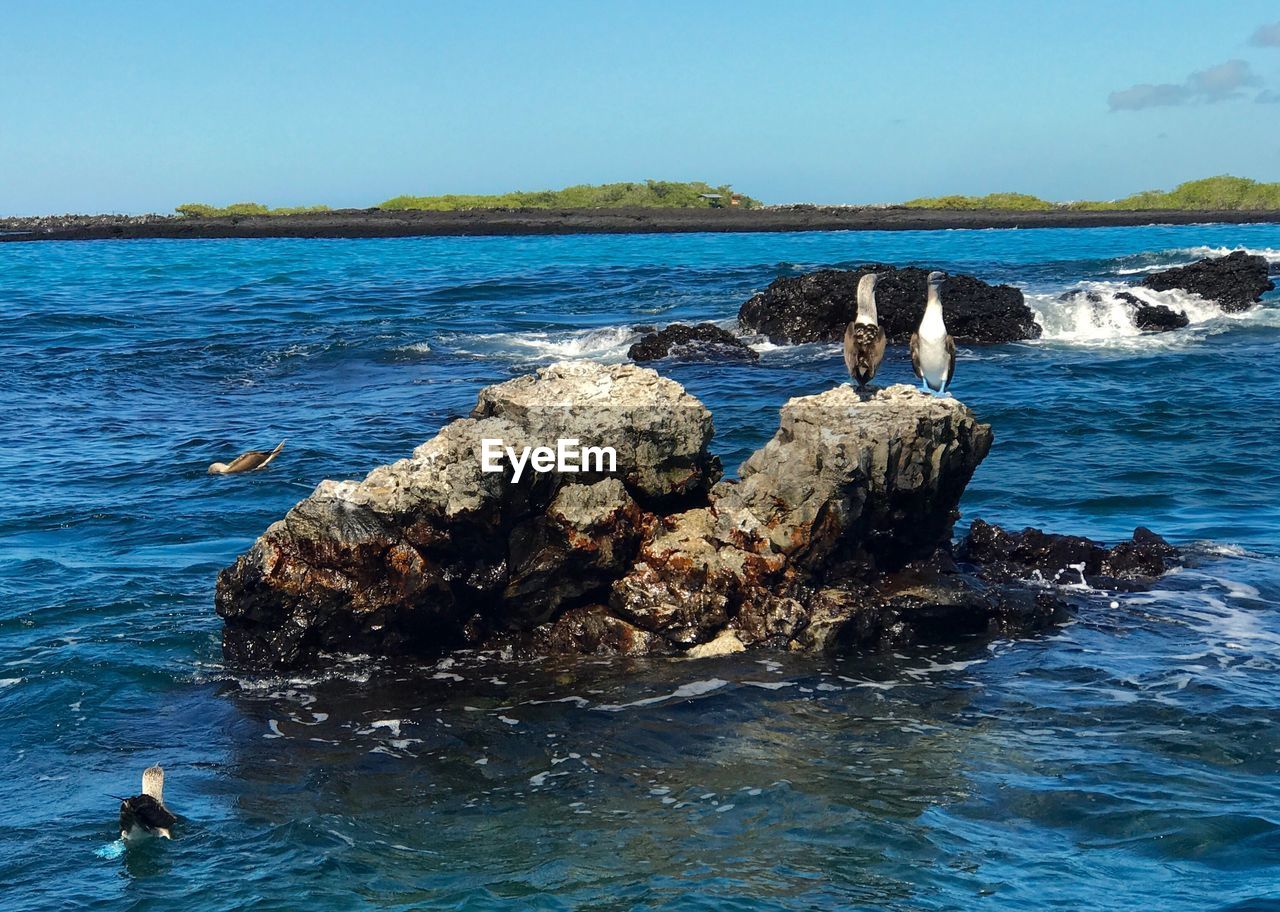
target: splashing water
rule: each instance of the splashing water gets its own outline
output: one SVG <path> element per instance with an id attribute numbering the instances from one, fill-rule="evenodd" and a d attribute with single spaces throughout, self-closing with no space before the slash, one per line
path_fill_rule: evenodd
<path id="1" fill-rule="evenodd" d="M 1189 318 L 1189 327 L 1199 327 L 1215 321 L 1250 319 L 1250 314 L 1225 314 L 1218 305 L 1195 294 L 1178 290 L 1158 291 L 1122 283 L 1090 281 L 1080 283 L 1076 289 L 1058 294 L 1027 294 L 1027 301 L 1043 331 L 1043 341 L 1089 345 L 1113 344 L 1160 346 L 1187 344 L 1187 336 L 1174 333 L 1154 334 L 1139 327 L 1134 321 L 1135 305 L 1119 295 L 1127 295 L 1147 304 L 1166 307 Z"/>

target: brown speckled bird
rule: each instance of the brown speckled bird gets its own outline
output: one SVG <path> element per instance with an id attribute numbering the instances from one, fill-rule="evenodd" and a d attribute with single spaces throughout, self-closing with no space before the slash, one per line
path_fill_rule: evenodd
<path id="1" fill-rule="evenodd" d="M 868 273 L 860 279 L 857 291 L 857 313 L 854 321 L 849 324 L 844 335 L 844 361 L 851 377 L 856 383 L 859 390 L 863 389 L 874 377 L 884 357 L 886 338 L 883 329 L 879 326 L 874 291 L 879 276 L 875 273 Z"/>

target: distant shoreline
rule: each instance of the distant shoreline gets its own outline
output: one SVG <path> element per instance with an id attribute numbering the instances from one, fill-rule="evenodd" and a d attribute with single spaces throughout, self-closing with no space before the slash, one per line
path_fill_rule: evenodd
<path id="1" fill-rule="evenodd" d="M 744 210 L 633 208 L 605 209 L 479 209 L 452 211 L 339 210 L 288 215 L 207 218 L 167 216 L 62 216 L 0 218 L 0 242 L 55 240 L 261 238 L 363 238 L 429 236 L 502 236 L 719 232 L 790 232 L 856 230 L 916 230 L 1107 227 L 1212 223 L 1237 224 L 1280 223 L 1280 210 L 1177 210 L 1063 211 L 956 210 L 899 207 L 837 207 L 795 206 Z"/>

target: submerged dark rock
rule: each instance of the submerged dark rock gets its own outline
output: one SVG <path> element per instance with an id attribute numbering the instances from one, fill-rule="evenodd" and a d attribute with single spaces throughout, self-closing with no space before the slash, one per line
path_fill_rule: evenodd
<path id="1" fill-rule="evenodd" d="M 822 589 L 811 599 L 811 623 L 800 635 L 805 648 L 829 650 L 848 646 L 883 649 L 923 643 L 953 643 L 965 637 L 1025 635 L 1067 620 L 1071 606 L 1054 591 L 1017 585 L 992 584 L 952 569 L 943 570 L 925 563 L 909 566 L 880 580 L 875 588 L 860 589 L 850 586 Z"/>
<path id="2" fill-rule="evenodd" d="M 967 542 L 966 558 L 981 566 L 980 576 L 958 567 L 948 553 L 960 495 L 992 443 L 992 431 L 959 402 L 901 386 L 860 394 L 847 385 L 787 402 L 775 436 L 743 464 L 738 481 L 717 483 L 720 466 L 709 453 L 711 414 L 677 384 L 644 367 L 563 363 L 482 391 L 472 417 L 450 423 L 408 459 L 376 469 L 363 481 L 323 482 L 219 576 L 216 599 L 227 661 L 242 668 L 271 669 L 310 663 L 333 651 L 432 658 L 458 646 L 583 654 L 707 656 L 751 648 L 826 649 L 848 645 L 877 646 L 1039 629 L 1063 617 L 1064 603 L 1053 593 L 1020 585 L 1028 567 L 1056 568 L 1081 561 L 1093 572 L 1135 579 L 1163 567 L 1166 544 L 1145 532 L 1110 551 L 1084 539 L 1009 534 L 979 522 Z M 617 470 L 525 472 L 518 480 L 510 463 L 497 472 L 481 471 L 482 440 L 499 438 L 516 449 L 565 437 L 617 448 Z"/>
<path id="3" fill-rule="evenodd" d="M 1237 251 L 1223 257 L 1209 258 L 1184 266 L 1173 268 L 1148 275 L 1141 284 L 1145 287 L 1158 291 L 1177 289 L 1197 294 L 1205 299 L 1217 302 L 1224 312 L 1233 313 L 1247 310 L 1259 301 L 1265 292 L 1273 290 L 1275 285 L 1268 275 L 1268 263 L 1264 257 Z"/>
<path id="4" fill-rule="evenodd" d="M 1174 310 L 1166 305 L 1149 303 L 1129 292 L 1117 292 L 1117 298 L 1131 305 L 1133 322 L 1137 328 L 1147 331 L 1168 331 L 1186 327 L 1190 321 L 1185 312 Z M 1091 297 L 1098 298 L 1096 294 L 1090 293 Z"/>
<path id="5" fill-rule="evenodd" d="M 1142 304 L 1134 308 L 1133 317 L 1135 326 L 1142 330 L 1160 332 L 1174 330 L 1188 326 L 1190 321 L 1185 312 L 1175 311 L 1165 305 L 1156 305 Z"/>
<path id="6" fill-rule="evenodd" d="M 976 566 L 984 578 L 1003 581 L 1033 577 L 1052 583 L 1085 584 L 1101 588 L 1140 585 L 1161 575 L 1180 561 L 1180 553 L 1164 539 L 1145 527 L 1138 527 L 1130 540 L 1121 542 L 1110 548 L 1098 542 L 1082 537 L 1047 533 L 1031 527 L 1014 533 L 976 518 L 957 550 L 957 558 Z"/>
<path id="7" fill-rule="evenodd" d="M 708 322 L 694 325 L 672 324 L 663 329 L 650 332 L 628 349 L 628 357 L 637 362 L 645 362 L 670 357 L 677 357 L 689 360 L 758 360 L 759 354 L 740 339 L 727 330 Z"/>
<path id="8" fill-rule="evenodd" d="M 856 288 L 861 277 L 868 272 L 880 273 L 876 294 L 879 317 L 890 343 L 905 343 L 916 329 L 924 309 L 928 269 L 870 264 L 851 270 L 821 270 L 800 276 L 780 278 L 742 305 L 738 321 L 747 330 L 765 335 L 776 345 L 838 340 L 856 313 Z M 1038 338 L 1042 332 L 1019 289 L 1006 285 L 993 286 L 971 276 L 959 274 L 949 276 L 943 290 L 944 316 L 952 336 L 960 343 L 998 343 Z"/>

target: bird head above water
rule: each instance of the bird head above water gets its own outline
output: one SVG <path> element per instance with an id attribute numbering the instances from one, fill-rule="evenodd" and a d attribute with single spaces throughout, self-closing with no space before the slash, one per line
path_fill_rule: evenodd
<path id="1" fill-rule="evenodd" d="M 945 282 L 947 277 L 945 273 L 940 271 L 935 270 L 930 272 L 928 275 L 927 280 L 928 285 L 933 288 L 938 288 Z"/>
<path id="2" fill-rule="evenodd" d="M 164 774 L 163 770 L 158 764 L 145 769 L 142 778 L 142 794 L 152 797 L 157 801 L 163 803 L 163 796 Z"/>

